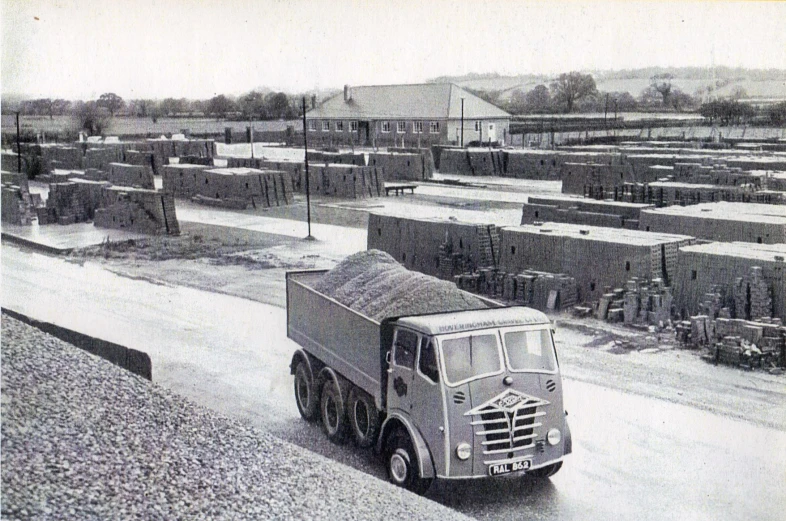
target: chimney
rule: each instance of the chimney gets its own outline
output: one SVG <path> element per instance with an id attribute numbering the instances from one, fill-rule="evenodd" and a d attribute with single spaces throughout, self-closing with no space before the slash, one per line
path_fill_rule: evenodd
<path id="1" fill-rule="evenodd" d="M 347 102 L 352 99 L 351 98 L 351 90 L 349 85 L 345 84 L 344 87 L 344 101 Z"/>
<path id="2" fill-rule="evenodd" d="M 315 93 L 311 98 L 311 108 L 314 109 L 316 108 L 316 103 L 317 97 Z"/>

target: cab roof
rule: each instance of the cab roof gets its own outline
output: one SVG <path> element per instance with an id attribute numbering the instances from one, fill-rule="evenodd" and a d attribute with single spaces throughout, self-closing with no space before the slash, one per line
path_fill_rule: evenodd
<path id="1" fill-rule="evenodd" d="M 507 308 L 496 308 L 406 317 L 399 318 L 397 323 L 428 335 L 447 334 L 465 332 L 482 329 L 523 325 L 546 325 L 550 324 L 548 317 L 542 312 L 527 307 L 509 307 Z"/>

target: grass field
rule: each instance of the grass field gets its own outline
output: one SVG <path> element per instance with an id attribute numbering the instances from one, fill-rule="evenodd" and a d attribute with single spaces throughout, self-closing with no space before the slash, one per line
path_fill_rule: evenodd
<path id="1" fill-rule="evenodd" d="M 229 121 L 206 118 L 159 118 L 155 124 L 151 118 L 125 117 L 114 117 L 104 135 L 156 135 L 178 133 L 184 129 L 189 129 L 194 134 L 216 134 L 224 132 L 225 127 L 231 127 L 234 132 L 243 132 L 250 124 L 258 131 L 285 131 L 288 125 L 303 125 L 298 121 Z M 45 116 L 22 116 L 20 120 L 20 126 L 23 132 L 29 130 L 36 132 L 60 132 L 72 126 L 72 119 L 68 116 L 56 116 L 52 119 Z M 15 115 L 2 115 L 2 132 L 15 132 Z"/>

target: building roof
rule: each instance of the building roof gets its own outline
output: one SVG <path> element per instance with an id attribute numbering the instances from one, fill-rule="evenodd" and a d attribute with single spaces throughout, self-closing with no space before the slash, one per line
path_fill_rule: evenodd
<path id="1" fill-rule="evenodd" d="M 685 206 L 672 206 L 661 208 L 642 210 L 642 213 L 665 215 L 677 215 L 695 218 L 725 221 L 740 221 L 786 225 L 786 206 L 770 204 L 733 202 L 716 202 Z"/>
<path id="2" fill-rule="evenodd" d="M 610 228 L 567 223 L 560 223 L 548 222 L 540 225 L 523 225 L 502 227 L 503 231 L 508 232 L 532 234 L 546 234 L 590 241 L 625 244 L 632 246 L 654 246 L 669 243 L 691 241 L 695 238 L 689 236 L 618 228 Z"/>
<path id="3" fill-rule="evenodd" d="M 464 118 L 468 120 L 488 118 L 511 118 L 510 114 L 489 103 L 454 84 L 448 83 L 391 85 L 349 87 L 350 100 L 345 101 L 343 92 L 325 101 L 315 108 L 307 111 L 307 119 L 461 119 L 461 98 L 464 98 Z"/>

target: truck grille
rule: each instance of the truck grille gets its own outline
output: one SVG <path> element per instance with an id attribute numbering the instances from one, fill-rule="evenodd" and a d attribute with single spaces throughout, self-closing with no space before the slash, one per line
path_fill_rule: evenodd
<path id="1" fill-rule="evenodd" d="M 483 454 L 495 454 L 516 452 L 534 447 L 539 428 L 543 425 L 536 420 L 547 413 L 542 410 L 549 402 L 544 400 L 531 397 L 515 391 L 508 391 L 466 413 L 473 416 L 471 423 L 475 428 L 475 435 L 482 437 Z"/>

